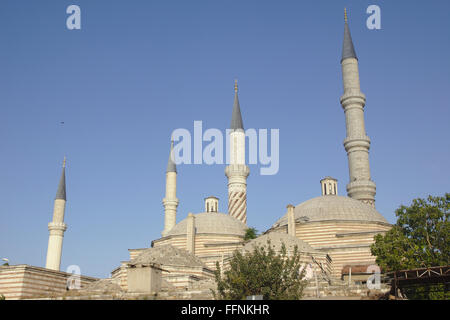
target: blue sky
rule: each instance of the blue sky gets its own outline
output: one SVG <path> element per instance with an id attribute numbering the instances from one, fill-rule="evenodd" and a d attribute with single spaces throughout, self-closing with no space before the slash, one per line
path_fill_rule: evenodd
<path id="1" fill-rule="evenodd" d="M 376 207 L 391 223 L 395 222 L 394 210 L 416 198 L 449 192 L 450 127 L 450 25 L 448 1 L 202 1 L 83 1 L 9 1 L 0 2 L 0 222 L 0 256 L 9 258 L 11 263 L 44 266 L 48 239 L 47 224 L 50 220 L 63 156 L 67 155 L 67 230 L 65 234 L 61 270 L 72 264 L 80 265 L 82 274 L 105 277 L 129 255 L 126 249 L 148 247 L 163 229 L 163 198 L 170 134 L 176 128 L 193 129 L 193 120 L 202 120 L 204 127 L 225 129 L 229 126 L 233 101 L 233 81 L 239 79 L 241 109 L 245 128 L 280 128 L 280 170 L 276 176 L 260 176 L 258 165 L 252 165 L 248 185 L 248 224 L 262 231 L 270 227 L 285 212 L 287 203 L 298 204 L 320 194 L 319 179 L 329 175 L 337 178 L 340 194 L 344 195 L 348 177 L 347 157 L 342 144 L 345 134 L 345 119 L 339 100 L 342 90 L 340 63 L 343 29 L 343 8 L 348 7 L 352 35 L 360 65 L 361 90 L 367 95 L 365 114 L 367 135 L 372 139 L 370 158 L 372 178 L 377 184 Z M 203 211 L 203 197 L 214 195 L 220 198 L 219 210 L 226 212 L 227 191 L 223 165 L 187 165 L 178 167 L 178 222 L 190 213 Z M 66 29 L 66 9 L 72 3 L 81 7 L 82 30 Z M 366 9 L 372 3 L 381 7 L 381 30 L 368 30 Z"/>

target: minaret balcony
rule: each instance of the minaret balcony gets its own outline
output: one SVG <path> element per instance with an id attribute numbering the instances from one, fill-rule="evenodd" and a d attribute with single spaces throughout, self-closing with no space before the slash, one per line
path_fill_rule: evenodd
<path id="1" fill-rule="evenodd" d="M 180 201 L 176 198 L 163 198 L 162 203 L 163 201 L 163 205 L 167 205 L 178 206 L 179 202 Z"/>
<path id="2" fill-rule="evenodd" d="M 233 176 L 241 176 L 248 177 L 250 170 L 248 166 L 244 164 L 229 164 L 225 169 L 225 173 L 228 178 L 232 177 Z"/>
<path id="3" fill-rule="evenodd" d="M 365 136 L 357 137 L 352 136 L 344 139 L 344 144 L 343 142 L 344 147 L 347 152 L 354 151 L 368 151 L 370 147 L 370 139 L 367 135 L 363 135 Z"/>
<path id="4" fill-rule="evenodd" d="M 346 107 L 354 105 L 356 107 L 357 107 L 361 108 L 365 106 L 366 101 L 366 97 L 361 91 L 357 90 L 346 90 L 342 96 L 340 98 L 340 102 L 343 108 L 345 109 Z"/>
<path id="5" fill-rule="evenodd" d="M 48 230 L 51 231 L 62 231 L 62 232 L 66 231 L 67 227 L 67 225 L 63 222 L 52 222 L 48 223 Z"/>

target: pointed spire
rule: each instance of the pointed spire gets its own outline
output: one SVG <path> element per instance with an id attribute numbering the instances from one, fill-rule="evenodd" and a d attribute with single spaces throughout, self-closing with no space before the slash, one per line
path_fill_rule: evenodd
<path id="1" fill-rule="evenodd" d="M 243 124 L 240 108 L 238 96 L 238 89 L 237 80 L 235 80 L 235 84 L 234 87 L 235 93 L 233 109 L 232 115 L 231 126 L 230 128 L 234 130 L 239 129 L 244 129 Z"/>
<path id="2" fill-rule="evenodd" d="M 345 7 L 344 12 L 344 21 L 345 19 L 344 36 L 342 52 L 342 56 L 341 63 L 344 59 L 351 58 L 357 58 L 356 54 L 352 40 L 348 23 L 347 11 Z"/>
<path id="3" fill-rule="evenodd" d="M 66 161 L 66 157 L 64 157 L 61 176 L 56 195 L 55 199 L 59 199 L 66 200 L 66 192 L 65 173 Z"/>
<path id="4" fill-rule="evenodd" d="M 174 161 L 173 146 L 173 140 L 171 140 L 171 145 L 169 157 L 167 168 L 166 172 L 177 172 L 176 167 L 176 165 Z"/>

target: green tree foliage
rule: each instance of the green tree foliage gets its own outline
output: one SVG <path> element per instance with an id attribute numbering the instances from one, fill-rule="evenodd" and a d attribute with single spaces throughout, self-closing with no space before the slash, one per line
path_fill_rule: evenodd
<path id="1" fill-rule="evenodd" d="M 450 264 L 450 225 L 449 221 L 450 209 L 450 194 L 448 193 L 443 197 L 434 197 L 430 196 L 426 199 L 414 199 L 411 206 L 407 207 L 402 205 L 396 210 L 397 222 L 384 236 L 380 234 L 375 237 L 375 241 L 371 248 L 372 254 L 376 256 L 376 261 L 379 266 L 386 271 L 395 271 L 436 266 L 446 266 Z M 411 299 L 442 299 L 449 298 L 449 293 L 444 293 L 444 289 L 443 285 L 433 285 L 429 286 L 418 286 L 414 288 L 407 288 L 407 296 Z"/>
<path id="2" fill-rule="evenodd" d="M 412 205 L 408 207 L 402 205 L 399 209 L 396 210 L 397 222 L 390 231 L 383 235 L 377 235 L 374 243 L 371 248 L 372 254 L 377 257 L 376 263 L 386 271 L 401 270 L 424 267 L 439 266 L 445 266 L 450 264 L 450 225 L 449 221 L 450 209 L 450 194 L 448 193 L 443 197 L 435 197 L 429 196 L 427 200 L 423 199 L 414 199 Z"/>
<path id="3" fill-rule="evenodd" d="M 250 240 L 257 238 L 258 234 L 257 235 L 258 231 L 254 228 L 247 228 L 245 233 L 244 238 L 245 241 Z"/>
<path id="4" fill-rule="evenodd" d="M 254 246 L 253 251 L 243 253 L 238 250 L 234 252 L 230 262 L 230 268 L 222 273 L 218 263 L 217 262 L 215 276 L 217 284 L 217 292 L 213 292 L 217 299 L 226 299 L 239 300 L 251 295 L 263 295 L 264 299 L 273 300 L 289 300 L 301 298 L 306 281 L 302 280 L 304 273 L 300 259 L 300 255 L 297 247 L 295 247 L 292 253 L 288 255 L 285 245 L 283 244 L 280 253 L 275 252 L 268 240 L 267 246 Z"/>

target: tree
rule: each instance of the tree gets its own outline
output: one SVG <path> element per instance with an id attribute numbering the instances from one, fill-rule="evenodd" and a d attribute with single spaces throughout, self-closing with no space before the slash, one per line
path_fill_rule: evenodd
<path id="1" fill-rule="evenodd" d="M 289 255 L 284 244 L 282 244 L 280 253 L 276 253 L 268 240 L 267 246 L 255 246 L 251 252 L 243 252 L 236 250 L 233 254 L 230 263 L 230 268 L 222 273 L 218 262 L 216 265 L 215 275 L 217 286 L 217 292 L 214 292 L 214 296 L 219 299 L 226 299 L 239 300 L 251 295 L 263 295 L 263 299 L 274 300 L 285 300 L 300 299 L 307 281 L 303 280 L 304 274 L 300 260 L 300 255 L 297 246 L 293 250 L 292 254 Z"/>
<path id="2" fill-rule="evenodd" d="M 436 266 L 446 266 L 450 264 L 450 227 L 449 219 L 450 210 L 450 194 L 446 193 L 444 197 L 436 197 L 430 196 L 426 199 L 414 199 L 410 207 L 402 206 L 395 212 L 397 218 L 397 223 L 384 235 L 379 234 L 375 236 L 375 241 L 371 248 L 372 254 L 377 257 L 376 261 L 379 266 L 386 271 L 394 271 Z M 409 297 L 415 297 L 423 299 L 432 298 L 436 296 L 426 294 L 428 288 L 421 287 L 410 293 Z"/>
<path id="3" fill-rule="evenodd" d="M 245 241 L 250 240 L 257 238 L 258 234 L 257 235 L 258 231 L 255 228 L 251 227 L 246 229 L 246 234 L 245 232 L 244 239 Z"/>
<path id="4" fill-rule="evenodd" d="M 402 205 L 396 210 L 397 222 L 385 235 L 378 234 L 375 238 L 375 242 L 371 248 L 372 254 L 377 257 L 376 263 L 386 271 L 402 270 L 415 268 L 448 265 L 450 264 L 450 228 L 449 218 L 450 212 L 450 194 L 448 193 L 443 197 L 435 197 L 429 196 L 427 200 L 423 199 L 414 199 L 412 205 L 408 207 Z"/>

